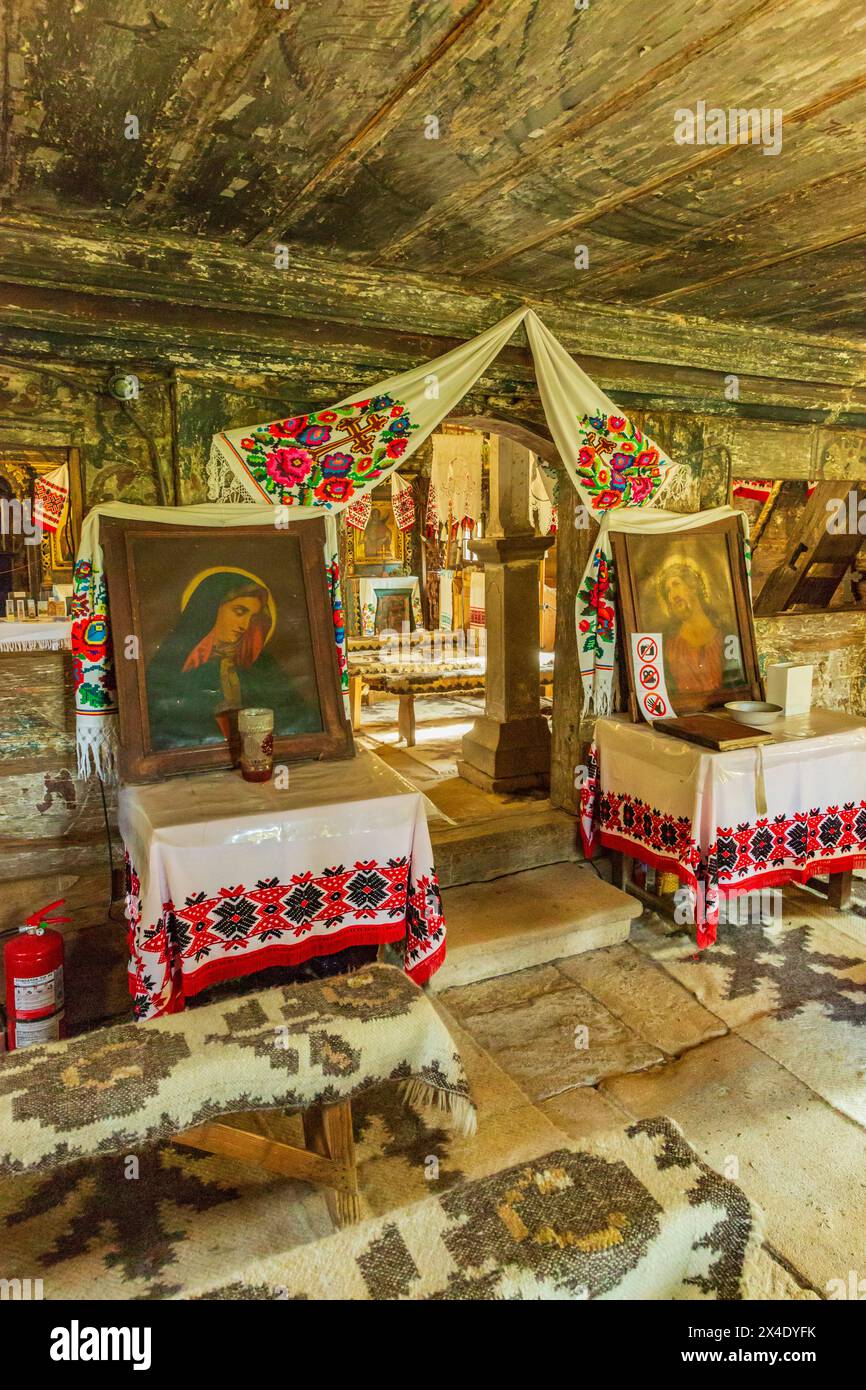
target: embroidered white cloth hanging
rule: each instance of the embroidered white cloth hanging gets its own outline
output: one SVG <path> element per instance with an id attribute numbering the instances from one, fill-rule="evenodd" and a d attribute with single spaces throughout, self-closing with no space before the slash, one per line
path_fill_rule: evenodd
<path id="1" fill-rule="evenodd" d="M 415 506 L 412 485 L 395 472 L 391 476 L 392 506 L 398 529 L 405 532 L 412 529 L 415 521 Z"/>
<path id="2" fill-rule="evenodd" d="M 34 485 L 34 497 L 33 520 L 35 526 L 48 533 L 56 533 L 62 525 L 67 509 L 69 493 L 69 469 L 66 463 L 51 472 L 38 476 Z"/>
<path id="3" fill-rule="evenodd" d="M 440 522 L 447 525 L 450 516 L 451 522 L 474 527 L 481 515 L 482 497 L 482 452 L 483 436 L 478 432 L 464 434 L 436 433 L 433 437 L 433 454 L 431 470 L 431 480 Z"/>
<path id="4" fill-rule="evenodd" d="M 439 583 L 439 611 L 438 628 L 443 631 L 451 631 L 454 625 L 453 612 L 453 583 L 455 571 L 451 569 L 442 569 L 438 571 Z"/>
<path id="5" fill-rule="evenodd" d="M 345 513 L 346 524 L 360 531 L 365 530 L 370 518 L 372 507 L 372 492 L 368 491 L 363 493 L 349 505 Z"/>
<path id="6" fill-rule="evenodd" d="M 208 495 L 211 501 L 253 501 L 341 510 L 360 493 L 376 485 L 422 444 L 478 380 L 521 323 L 525 324 L 547 421 L 563 462 L 585 505 L 595 511 L 654 503 L 669 494 L 676 466 L 652 441 L 640 432 L 566 352 L 533 311 L 523 307 L 468 342 L 438 358 L 358 392 L 324 410 L 214 435 L 208 470 Z M 446 504 L 439 498 L 440 516 Z"/>

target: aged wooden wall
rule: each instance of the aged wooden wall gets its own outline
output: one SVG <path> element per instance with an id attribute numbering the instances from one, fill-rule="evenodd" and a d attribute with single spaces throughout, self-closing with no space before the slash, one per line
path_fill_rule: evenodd
<path id="1" fill-rule="evenodd" d="M 125 233 L 100 241 L 30 223 L 27 231 L 7 217 L 0 227 L 0 308 L 7 329 L 0 350 L 0 446 L 77 446 L 82 456 L 86 505 L 108 500 L 193 502 L 205 496 L 204 465 L 213 432 L 329 403 L 383 376 L 437 356 L 511 311 L 521 301 L 506 293 L 475 294 L 406 273 L 392 275 L 307 255 L 278 274 L 265 256 L 168 237 L 148 238 L 147 253 Z M 866 468 L 866 354 L 850 344 L 646 312 L 593 307 L 576 316 L 553 301 L 533 300 L 533 305 L 596 381 L 693 472 L 692 507 L 724 501 L 730 476 L 864 477 Z M 827 703 L 866 713 L 866 614 L 763 620 L 757 625 L 762 658 L 803 655 L 817 665 L 817 697 Z M 553 796 L 557 804 L 574 808 L 573 767 L 579 762 L 580 732 L 574 698 L 578 678 L 570 599 L 590 537 L 568 528 L 568 505 L 562 511 Z M 455 412 L 455 418 L 523 433 L 554 460 L 525 339 L 520 333 Z M 138 374 L 141 395 L 124 406 L 107 393 L 108 377 L 118 368 Z M 79 872 L 99 873 L 105 854 L 97 838 L 74 854 Z M 40 780 L 19 788 L 21 812 L 32 817 L 45 789 Z M 44 771 L 55 777 L 72 768 L 71 745 Z M 11 834 L 0 822 L 0 853 Z"/>

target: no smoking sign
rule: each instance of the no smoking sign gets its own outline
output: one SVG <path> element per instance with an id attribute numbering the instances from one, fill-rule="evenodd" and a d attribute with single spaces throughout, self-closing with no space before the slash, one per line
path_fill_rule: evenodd
<path id="1" fill-rule="evenodd" d="M 640 713 L 650 722 L 671 717 L 674 712 L 666 686 L 662 649 L 662 633 L 631 633 L 632 670 L 634 674 L 634 693 Z"/>

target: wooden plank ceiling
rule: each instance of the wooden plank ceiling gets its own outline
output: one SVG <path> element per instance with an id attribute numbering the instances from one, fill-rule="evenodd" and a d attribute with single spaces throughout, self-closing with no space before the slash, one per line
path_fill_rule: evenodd
<path id="1" fill-rule="evenodd" d="M 139 234 L 174 232 L 227 242 L 268 256 L 278 240 L 362 265 L 415 271 L 478 290 L 555 296 L 561 305 L 625 305 L 789 328 L 862 341 L 866 334 L 863 276 L 866 218 L 861 192 L 866 153 L 866 7 L 862 0 L 689 0 L 589 0 L 584 10 L 569 0 L 326 0 L 160 0 L 1 0 L 6 9 L 3 108 L 3 206 L 10 216 L 31 213 Z M 674 112 L 702 100 L 709 106 L 782 109 L 784 144 L 776 157 L 752 146 L 676 144 Z M 589 268 L 575 268 L 575 246 L 587 246 Z M 139 121 L 139 139 L 123 137 L 129 114 Z"/>

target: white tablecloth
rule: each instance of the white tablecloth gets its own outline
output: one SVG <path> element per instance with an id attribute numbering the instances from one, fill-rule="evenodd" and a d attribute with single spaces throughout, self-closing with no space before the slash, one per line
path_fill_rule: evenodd
<path id="1" fill-rule="evenodd" d="M 775 738 L 773 744 L 719 753 L 665 734 L 659 725 L 633 724 L 623 717 L 598 719 L 588 775 L 581 792 L 582 835 L 588 855 L 600 844 L 675 874 L 697 892 L 698 944 L 715 940 L 719 890 L 736 893 L 792 882 L 804 882 L 815 875 L 866 867 L 866 720 L 837 711 L 813 710 L 810 714 L 780 719 L 765 730 Z"/>
<path id="2" fill-rule="evenodd" d="M 290 769 L 288 786 L 245 783 L 238 772 L 223 772 L 172 778 L 158 784 L 122 787 L 117 814 L 129 861 L 130 983 L 138 1017 L 146 1018 L 183 1008 L 184 999 L 215 983 L 275 965 L 291 965 L 352 946 L 405 940 L 405 969 L 416 982 L 423 984 L 445 959 L 445 928 L 422 795 L 371 752 L 347 761 L 309 764 Z"/>
<path id="3" fill-rule="evenodd" d="M 0 650 L 20 651 L 59 650 L 68 650 L 71 645 L 71 619 L 47 619 L 30 621 L 6 620 L 0 621 Z"/>

